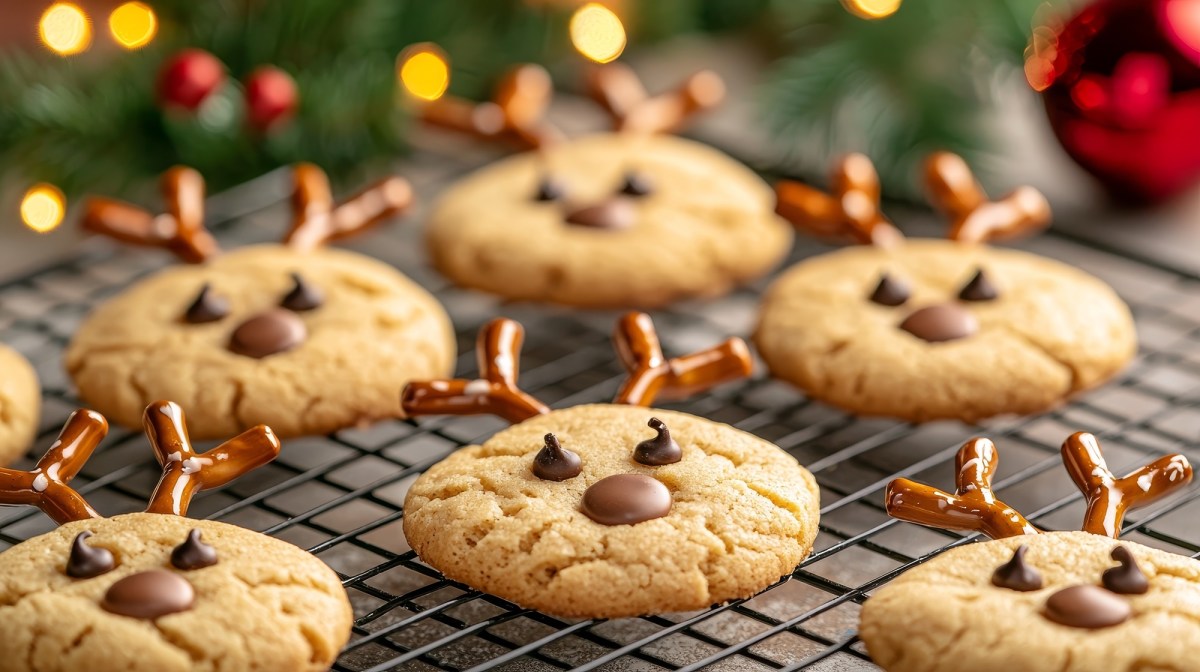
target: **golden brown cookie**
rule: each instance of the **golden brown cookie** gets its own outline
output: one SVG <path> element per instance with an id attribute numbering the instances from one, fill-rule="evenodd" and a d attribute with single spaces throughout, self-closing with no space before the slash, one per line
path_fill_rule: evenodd
<path id="1" fill-rule="evenodd" d="M 769 443 L 730 426 L 677 412 L 645 408 L 660 394 L 679 397 L 749 373 L 750 361 L 744 343 L 736 339 L 688 357 L 665 359 L 647 315 L 632 312 L 620 321 L 614 338 L 630 375 L 613 404 L 586 405 L 552 411 L 516 387 L 516 360 L 521 328 L 509 320 L 495 320 L 481 333 L 479 353 L 483 378 L 410 383 L 403 395 L 408 415 L 494 413 L 516 423 L 479 446 L 462 448 L 420 476 L 406 496 L 404 526 L 407 540 L 420 557 L 449 577 L 533 609 L 570 617 L 616 617 L 691 610 L 755 594 L 789 573 L 809 553 L 817 531 L 820 495 L 813 477 L 790 456 Z"/>
<path id="2" fill-rule="evenodd" d="M 994 494 L 990 481 L 999 461 L 995 446 L 987 439 L 974 439 L 963 445 L 956 459 L 954 494 L 901 478 L 889 484 L 884 498 L 890 516 L 930 526 L 981 532 L 997 540 L 955 548 L 908 571 L 872 595 L 862 610 L 859 634 L 875 662 L 889 672 L 935 672 L 945 670 L 1113 671 L 1194 669 L 1193 648 L 1200 643 L 1200 562 L 1133 543 L 1116 541 L 1126 510 L 1153 502 L 1189 483 L 1193 471 L 1184 455 L 1167 455 L 1120 478 L 1109 470 L 1095 436 L 1080 431 L 1062 444 L 1063 463 L 1088 502 L 1082 532 L 1041 532 Z"/>
<path id="3" fill-rule="evenodd" d="M 1031 672 L 1121 672 L 1195 669 L 1195 648 L 1200 645 L 1200 562 L 1171 553 L 1084 532 L 1057 532 L 978 543 L 953 549 L 909 571 L 875 593 L 862 608 L 860 635 L 874 661 L 888 672 L 936 672 L 1021 670 Z M 1143 575 L 1145 592 L 1138 592 L 1142 587 L 1132 572 Z M 1013 575 L 1035 581 L 1008 582 Z M 1017 568 L 1009 567 L 1019 548 Z"/>
<path id="4" fill-rule="evenodd" d="M 791 228 L 773 212 L 774 198 L 768 186 L 753 172 L 717 150 L 678 137 L 626 134 L 596 135 L 565 141 L 541 150 L 504 159 L 465 178 L 442 194 L 427 222 L 427 238 L 434 265 L 457 284 L 510 298 L 593 308 L 662 306 L 685 298 L 715 296 L 761 276 L 781 262 L 792 242 Z"/>
<path id="5" fill-rule="evenodd" d="M 864 157 L 850 157 L 840 166 L 841 203 L 858 203 L 862 210 L 852 218 L 821 199 L 831 198 L 795 184 L 781 184 L 781 210 L 805 227 L 846 231 L 869 244 L 821 255 L 799 263 L 774 282 L 764 299 L 754 341 L 773 375 L 794 384 L 809 395 L 860 415 L 889 416 L 916 422 L 951 418 L 971 422 L 1002 414 L 1032 414 L 1056 406 L 1075 393 L 1099 385 L 1118 373 L 1136 353 L 1136 336 L 1130 310 L 1106 284 L 1078 269 L 1032 254 L 987 246 L 981 241 L 996 235 L 1009 235 L 1043 221 L 1036 203 L 1026 204 L 1030 192 L 1015 200 L 983 201 L 968 211 L 946 206 L 955 215 L 954 240 L 905 240 L 871 205 L 879 194 L 874 188 L 847 189 L 870 168 Z"/>
<path id="6" fill-rule="evenodd" d="M 348 599 L 336 574 L 315 557 L 283 541 L 220 522 L 192 520 L 183 517 L 194 491 L 219 485 L 277 456 L 280 445 L 268 428 L 257 427 L 203 454 L 192 453 L 180 408 L 165 401 L 146 409 L 146 427 L 164 471 L 147 512 L 101 518 L 68 484 L 108 429 L 103 417 L 91 411 L 77 411 L 68 422 L 59 440 L 33 471 L 0 473 L 0 503 L 35 503 L 63 527 L 24 542 L 0 554 L 0 641 L 5 642 L 4 670 L 12 672 L 121 671 L 261 670 L 265 672 L 319 671 L 328 669 L 348 639 L 353 618 Z"/>
<path id="7" fill-rule="evenodd" d="M 41 403 L 41 388 L 35 371 L 29 362 L 16 351 L 0 344 L 0 466 L 11 463 L 23 455 L 33 440 L 36 432 Z"/>
<path id="8" fill-rule="evenodd" d="M 177 399 L 191 410 L 198 438 L 217 438 L 260 423 L 269 423 L 282 436 L 320 434 L 399 415 L 396 391 L 405 380 L 445 374 L 452 368 L 456 350 L 452 327 L 443 309 L 429 293 L 384 263 L 353 253 L 320 247 L 322 242 L 343 236 L 397 210 L 408 192 L 388 181 L 332 211 L 324 178 L 310 166 L 297 167 L 297 222 L 286 244 L 253 246 L 217 256 L 203 229 L 162 242 L 203 263 L 168 268 L 144 280 L 95 310 L 75 335 L 66 353 L 66 363 L 82 399 L 124 426 L 136 426 L 145 405 L 159 398 Z M 129 228 L 144 234 L 143 243 L 155 243 L 153 229 L 138 229 L 133 225 L 159 220 L 139 219 L 105 200 L 92 205 L 85 224 L 129 240 Z"/>

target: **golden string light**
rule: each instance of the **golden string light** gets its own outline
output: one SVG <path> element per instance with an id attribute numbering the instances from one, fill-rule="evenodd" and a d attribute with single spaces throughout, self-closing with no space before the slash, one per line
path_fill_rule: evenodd
<path id="1" fill-rule="evenodd" d="M 38 26 L 39 38 L 46 47 L 57 54 L 65 56 L 79 53 L 87 49 L 91 42 L 91 22 L 86 13 L 77 5 L 67 2 L 57 2 L 47 8 L 40 18 Z"/>
<path id="2" fill-rule="evenodd" d="M 403 87 L 412 95 L 423 100 L 432 101 L 441 98 L 447 90 L 450 79 L 450 72 L 448 58 L 442 50 L 432 43 L 420 43 L 409 47 L 403 51 L 398 59 L 398 77 Z"/>
<path id="3" fill-rule="evenodd" d="M 575 49 L 584 56 L 598 63 L 608 63 L 620 56 L 626 45 L 626 33 L 620 18 L 610 9 L 600 4 L 592 2 L 582 6 L 572 15 L 569 25 L 570 38 Z"/>
<path id="4" fill-rule="evenodd" d="M 124 48 L 132 50 L 140 48 L 150 43 L 153 39 L 157 31 L 157 17 L 151 8 L 142 2 L 126 2 L 113 10 L 108 19 L 109 29 L 115 41 Z"/>
<path id="5" fill-rule="evenodd" d="M 847 11 L 861 18 L 868 19 L 879 19 L 888 17 L 895 13 L 900 7 L 902 0 L 840 0 Z"/>
<path id="6" fill-rule="evenodd" d="M 51 231 L 60 225 L 64 218 L 66 207 L 65 198 L 61 190 L 54 186 L 46 183 L 39 183 L 30 188 L 23 197 L 20 206 L 20 213 L 22 220 L 27 227 L 39 233 L 45 233 Z"/>

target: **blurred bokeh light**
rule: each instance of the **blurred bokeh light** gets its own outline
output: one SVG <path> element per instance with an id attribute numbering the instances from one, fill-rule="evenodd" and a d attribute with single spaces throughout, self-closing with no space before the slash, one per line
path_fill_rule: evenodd
<path id="1" fill-rule="evenodd" d="M 55 186 L 44 183 L 40 183 L 27 190 L 20 204 L 20 212 L 22 220 L 27 227 L 39 233 L 45 233 L 51 231 L 60 225 L 65 215 L 65 198 L 62 192 Z"/>
<path id="2" fill-rule="evenodd" d="M 46 47 L 60 55 L 72 55 L 86 50 L 91 42 L 91 26 L 89 18 L 81 8 L 71 3 L 55 3 L 46 9 L 39 22 L 39 37 Z"/>
<path id="3" fill-rule="evenodd" d="M 902 0 L 842 0 L 843 6 L 849 11 L 857 16 L 867 19 L 880 19 L 894 14 L 900 7 Z"/>
<path id="4" fill-rule="evenodd" d="M 140 2 L 126 2 L 115 9 L 109 16 L 109 26 L 111 34 L 117 43 L 127 49 L 137 49 L 151 43 L 157 31 L 157 20 L 152 8 Z"/>
<path id="5" fill-rule="evenodd" d="M 430 43 L 423 43 L 409 47 L 403 52 L 399 60 L 399 77 L 402 85 L 413 96 L 430 101 L 436 100 L 444 94 L 449 84 L 450 74 L 447 56 L 437 46 Z"/>
<path id="6" fill-rule="evenodd" d="M 624 27 L 618 16 L 608 8 L 596 3 L 588 3 L 578 9 L 572 16 L 569 26 L 570 37 L 575 48 L 584 56 L 598 63 L 608 63 L 620 56 L 626 45 L 626 35 Z"/>

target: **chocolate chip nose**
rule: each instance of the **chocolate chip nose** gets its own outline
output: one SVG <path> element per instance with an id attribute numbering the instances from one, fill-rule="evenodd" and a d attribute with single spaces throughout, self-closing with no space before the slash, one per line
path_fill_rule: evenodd
<path id="1" fill-rule="evenodd" d="M 636 210 L 632 201 L 627 198 L 617 197 L 575 209 L 567 213 L 565 219 L 567 223 L 594 228 L 618 230 L 628 228 L 633 225 L 636 214 Z"/>
<path id="2" fill-rule="evenodd" d="M 1050 595 L 1045 604 L 1044 614 L 1049 620 L 1066 626 L 1089 629 L 1097 629 L 1117 625 L 1129 619 L 1132 614 L 1132 608 L 1124 598 L 1097 586 L 1084 584 L 1064 588 Z"/>
<path id="3" fill-rule="evenodd" d="M 973 335 L 979 328 L 977 320 L 970 312 L 955 304 L 942 304 L 924 307 L 910 314 L 898 327 L 903 330 L 928 342 L 940 342 L 954 340 Z"/>
<path id="4" fill-rule="evenodd" d="M 237 354 L 255 358 L 261 358 L 289 350 L 303 343 L 307 336 L 307 330 L 302 320 L 292 312 L 284 309 L 272 309 L 251 317 L 240 324 L 231 334 L 228 349 Z"/>
<path id="5" fill-rule="evenodd" d="M 604 478 L 590 486 L 584 493 L 581 505 L 582 512 L 594 521 L 603 525 L 631 525 L 665 516 L 670 512 L 673 501 L 670 491 L 658 480 L 639 474 L 618 474 Z"/>
<path id="6" fill-rule="evenodd" d="M 167 615 L 190 610 L 194 602 L 194 590 L 191 584 L 180 575 L 164 570 L 150 570 L 125 577 L 110 586 L 101 603 L 101 607 L 108 612 L 134 618 L 151 620 Z"/>

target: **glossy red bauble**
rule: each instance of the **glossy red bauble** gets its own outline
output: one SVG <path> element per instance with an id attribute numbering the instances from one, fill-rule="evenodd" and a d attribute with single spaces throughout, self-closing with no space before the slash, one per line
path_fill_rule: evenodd
<path id="1" fill-rule="evenodd" d="M 248 123 L 257 130 L 264 131 L 285 120 L 294 113 L 298 98 L 297 88 L 294 79 L 284 71 L 272 66 L 263 66 L 252 72 L 245 81 L 245 92 Z"/>
<path id="2" fill-rule="evenodd" d="M 168 107 L 174 107 L 194 111 L 221 85 L 225 77 L 225 69 L 221 62 L 213 55 L 205 51 L 197 49 L 186 49 L 167 60 L 160 70 L 157 82 L 157 93 L 160 103 Z"/>
<path id="3" fill-rule="evenodd" d="M 1052 128 L 1066 151 L 1121 201 L 1160 202 L 1194 185 L 1200 177 L 1200 0 L 1098 0 L 1057 29 L 1037 28 L 1025 68 L 1031 84 L 1042 93 Z"/>

